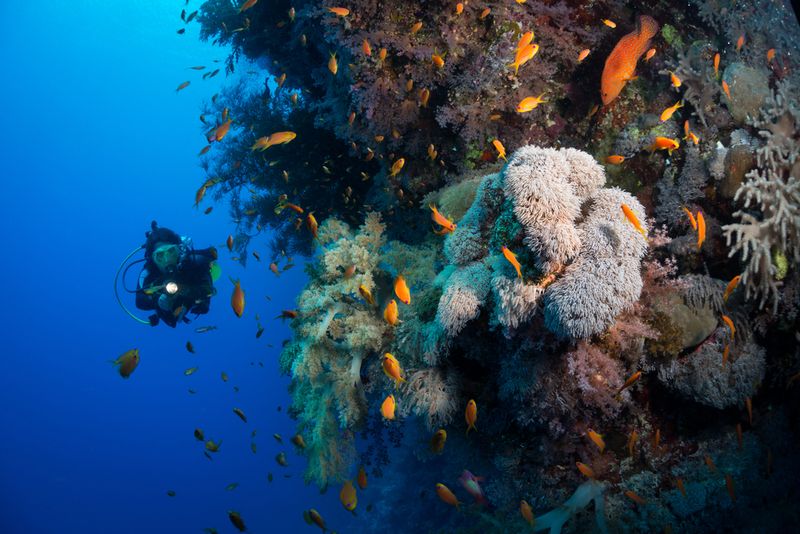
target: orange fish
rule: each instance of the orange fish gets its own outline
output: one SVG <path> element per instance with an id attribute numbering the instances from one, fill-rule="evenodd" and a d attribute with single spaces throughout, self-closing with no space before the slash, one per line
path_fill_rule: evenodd
<path id="1" fill-rule="evenodd" d="M 425 88 L 422 88 L 419 92 L 419 101 L 421 106 L 426 108 L 430 97 L 430 93 L 429 89 Z"/>
<path id="2" fill-rule="evenodd" d="M 676 481 L 676 485 L 683 496 L 685 499 L 687 495 L 683 482 L 681 478 L 677 478 Z"/>
<path id="3" fill-rule="evenodd" d="M 190 81 L 186 81 L 182 83 L 177 87 L 176 92 L 178 92 L 184 89 L 190 85 Z"/>
<path id="4" fill-rule="evenodd" d="M 455 11 L 456 15 L 460 15 L 463 11 L 464 7 L 463 3 L 460 2 L 456 4 L 456 9 Z"/>
<path id="5" fill-rule="evenodd" d="M 280 272 L 278 266 L 275 262 L 271 262 L 269 266 L 269 268 L 276 276 L 280 276 Z"/>
<path id="6" fill-rule="evenodd" d="M 430 56 L 435 67 L 440 68 L 442 68 L 445 64 L 443 57 L 440 55 L 435 53 Z"/>
<path id="7" fill-rule="evenodd" d="M 367 56 L 371 56 L 372 51 L 369 43 L 367 39 L 365 38 L 362 42 L 362 49 L 363 53 Z"/>
<path id="8" fill-rule="evenodd" d="M 243 314 L 245 306 L 245 297 L 244 292 L 241 287 L 239 280 L 233 281 L 234 285 L 234 290 L 231 297 L 231 305 L 233 310 L 237 317 L 241 317 Z"/>
<path id="9" fill-rule="evenodd" d="M 267 136 L 262 137 L 256 140 L 256 142 L 251 146 L 251 150 L 257 150 L 263 151 L 274 145 L 286 144 L 295 139 L 297 134 L 295 132 L 287 131 L 282 131 L 278 132 L 275 132 Z"/>
<path id="10" fill-rule="evenodd" d="M 506 247 L 504 245 L 501 250 L 503 255 L 508 262 L 514 267 L 517 273 L 519 278 L 522 278 L 521 271 L 521 266 L 517 259 L 515 254 Z"/>
<path id="11" fill-rule="evenodd" d="M 659 427 L 655 431 L 653 439 L 653 448 L 657 453 L 659 448 L 661 436 Z"/>
<path id="12" fill-rule="evenodd" d="M 601 435 L 591 429 L 587 429 L 587 434 L 593 443 L 599 448 L 601 453 L 604 452 L 605 447 L 605 443 Z"/>
<path id="13" fill-rule="evenodd" d="M 387 55 L 388 52 L 386 48 L 381 48 L 379 51 L 379 59 L 380 61 L 384 61 L 386 59 Z"/>
<path id="14" fill-rule="evenodd" d="M 581 462 L 576 462 L 576 466 L 581 473 L 588 478 L 593 479 L 595 478 L 595 474 L 593 470 L 587 465 Z"/>
<path id="15" fill-rule="evenodd" d="M 299 206 L 292 203 L 286 203 L 283 207 L 288 208 L 294 211 L 299 214 L 303 214 L 304 210 Z"/>
<path id="16" fill-rule="evenodd" d="M 219 142 L 226 136 L 229 131 L 232 120 L 233 119 L 229 119 L 216 128 L 214 132 L 214 139 Z"/>
<path id="17" fill-rule="evenodd" d="M 726 474 L 725 476 L 727 489 L 730 497 L 733 502 L 737 501 L 736 500 L 735 490 L 734 486 L 734 482 L 730 474 Z"/>
<path id="18" fill-rule="evenodd" d="M 678 88 L 682 85 L 682 81 L 681 80 L 674 72 L 670 71 L 669 70 L 671 84 L 674 88 Z"/>
<path id="19" fill-rule="evenodd" d="M 336 15 L 341 17 L 345 17 L 350 14 L 350 10 L 346 8 L 342 7 L 330 7 L 329 6 L 328 11 Z"/>
<path id="20" fill-rule="evenodd" d="M 752 402 L 750 398 L 751 397 L 746 397 L 745 402 L 746 409 L 748 414 L 748 423 L 751 427 L 752 425 L 753 418 L 752 415 L 753 415 L 752 408 Z"/>
<path id="21" fill-rule="evenodd" d="M 430 204 L 429 207 L 432 211 L 432 220 L 442 228 L 442 233 L 449 233 L 455 231 L 457 225 L 445 217 L 439 212 L 434 204 Z"/>
<path id="22" fill-rule="evenodd" d="M 732 98 L 730 93 L 730 89 L 726 81 L 722 80 L 721 84 L 722 88 L 728 99 L 732 101 Z"/>
<path id="23" fill-rule="evenodd" d="M 638 218 L 634 212 L 625 204 L 621 204 L 622 210 L 625 216 L 628 220 L 634 227 L 638 231 L 639 231 L 644 238 L 647 239 L 647 234 L 645 230 L 642 226 Z"/>
<path id="24" fill-rule="evenodd" d="M 477 407 L 476 403 L 474 399 L 470 399 L 467 404 L 465 411 L 465 420 L 468 425 L 466 433 L 468 434 L 471 429 L 477 430 L 475 423 L 477 419 Z"/>
<path id="25" fill-rule="evenodd" d="M 430 451 L 436 454 L 440 454 L 443 450 L 447 439 L 447 432 L 443 429 L 438 429 L 434 434 L 431 440 L 430 445 Z"/>
<path id="26" fill-rule="evenodd" d="M 692 214 L 692 212 L 687 209 L 686 206 L 681 206 L 681 207 L 686 214 L 686 215 L 689 219 L 689 224 L 693 225 L 692 226 L 692 230 L 697 230 L 697 221 Z"/>
<path id="27" fill-rule="evenodd" d="M 276 317 L 276 319 L 280 318 L 282 320 L 289 319 L 293 319 L 297 318 L 299 314 L 296 310 L 282 310 L 280 314 Z"/>
<path id="28" fill-rule="evenodd" d="M 524 48 L 529 45 L 533 41 L 534 37 L 534 31 L 528 31 L 523 33 L 520 39 L 517 44 L 517 50 Z"/>
<path id="29" fill-rule="evenodd" d="M 723 314 L 722 316 L 722 320 L 730 330 L 730 335 L 731 341 L 733 341 L 735 336 L 735 332 L 736 330 L 733 321 L 728 316 Z"/>
<path id="30" fill-rule="evenodd" d="M 386 397 L 381 406 L 380 410 L 383 417 L 388 420 L 394 420 L 395 416 L 395 410 L 396 406 L 395 397 L 391 394 Z"/>
<path id="31" fill-rule="evenodd" d="M 523 99 L 519 102 L 516 108 L 516 112 L 522 113 L 529 112 L 538 107 L 541 103 L 545 103 L 548 101 L 543 100 L 544 92 L 538 96 L 530 96 Z"/>
<path id="32" fill-rule="evenodd" d="M 613 29 L 616 28 L 616 23 L 608 19 L 602 19 L 602 23 L 609 27 Z"/>
<path id="33" fill-rule="evenodd" d="M 652 152 L 659 150 L 667 150 L 669 155 L 671 155 L 673 151 L 679 148 L 680 144 L 678 140 L 659 136 L 657 136 L 652 143 L 648 148 Z"/>
<path id="34" fill-rule="evenodd" d="M 399 315 L 397 303 L 394 299 L 391 299 L 384 309 L 383 316 L 386 322 L 392 326 L 396 326 L 399 321 Z"/>
<path id="35" fill-rule="evenodd" d="M 433 144 L 428 145 L 427 153 L 428 155 L 431 160 L 435 160 L 438 154 Z"/>
<path id="36" fill-rule="evenodd" d="M 515 55 L 515 61 L 508 65 L 515 68 L 515 74 L 517 74 L 520 66 L 524 65 L 526 63 L 530 60 L 537 54 L 539 49 L 539 45 L 535 43 L 529 44 L 522 48 L 518 49 Z"/>
<path id="37" fill-rule="evenodd" d="M 638 439 L 638 434 L 636 430 L 633 430 L 630 435 L 628 440 L 627 447 L 630 456 L 633 456 L 634 448 L 635 445 Z"/>
<path id="38" fill-rule="evenodd" d="M 646 52 L 645 57 L 645 62 L 647 62 L 655 56 L 656 50 L 655 48 L 651 48 Z"/>
<path id="39" fill-rule="evenodd" d="M 258 0 L 247 0 L 240 6 L 239 11 L 241 13 L 251 8 L 256 4 Z"/>
<path id="40" fill-rule="evenodd" d="M 227 248 L 232 252 L 233 245 L 234 243 L 233 236 L 231 235 L 229 235 L 226 241 Z"/>
<path id="41" fill-rule="evenodd" d="M 578 63 L 582 62 L 590 53 L 590 49 L 584 49 L 579 52 L 578 59 Z"/>
<path id="42" fill-rule="evenodd" d="M 741 423 L 737 423 L 736 426 L 736 432 L 737 438 L 738 448 L 741 449 L 743 444 L 743 435 Z"/>
<path id="43" fill-rule="evenodd" d="M 206 193 L 207 187 L 206 185 L 202 185 L 197 191 L 196 193 L 195 200 L 195 207 L 197 207 L 204 197 L 205 193 Z"/>
<path id="44" fill-rule="evenodd" d="M 701 248 L 706 236 L 706 226 L 705 219 L 702 212 L 698 210 L 696 218 L 697 220 L 698 241 L 697 245 L 699 250 Z"/>
<path id="45" fill-rule="evenodd" d="M 531 507 L 525 500 L 521 500 L 520 505 L 520 512 L 524 520 L 529 524 L 532 529 L 535 524 L 535 518 Z"/>
<path id="46" fill-rule="evenodd" d="M 410 33 L 413 35 L 417 33 L 422 27 L 423 25 L 422 21 L 419 21 L 412 25 L 410 29 Z"/>
<path id="47" fill-rule="evenodd" d="M 458 501 L 456 497 L 448 487 L 440 483 L 436 483 L 436 492 L 440 499 L 444 502 L 452 506 L 454 506 L 458 509 L 461 503 Z"/>
<path id="48" fill-rule="evenodd" d="M 336 54 L 335 52 L 330 54 L 330 57 L 328 63 L 328 70 L 334 75 L 336 75 L 338 71 L 338 63 L 336 59 Z"/>
<path id="49" fill-rule="evenodd" d="M 649 48 L 651 39 L 658 31 L 659 25 L 653 18 L 645 15 L 639 17 L 636 31 L 627 34 L 618 42 L 606 60 L 601 79 L 601 97 L 604 105 L 611 103 L 621 92 L 628 80 L 633 78 L 638 60 Z"/>
<path id="50" fill-rule="evenodd" d="M 393 177 L 400 173 L 400 172 L 404 166 L 405 162 L 404 158 L 399 158 L 393 163 L 391 167 L 389 177 Z"/>
<path id="51" fill-rule="evenodd" d="M 712 473 L 716 471 L 716 467 L 713 461 L 710 456 L 706 454 L 705 456 L 704 454 L 704 460 L 707 466 Z"/>
<path id="52" fill-rule="evenodd" d="M 680 101 L 667 108 L 661 113 L 660 117 L 661 123 L 671 118 L 674 113 L 683 106 L 683 102 Z"/>
<path id="53" fill-rule="evenodd" d="M 617 394 L 621 393 L 624 390 L 631 386 L 641 378 L 642 371 L 637 371 L 632 374 L 618 391 Z"/>
<path id="54" fill-rule="evenodd" d="M 324 520 L 318 511 L 312 508 L 312 509 L 308 510 L 308 518 L 315 524 L 322 529 L 323 533 L 327 530 Z"/>
<path id="55" fill-rule="evenodd" d="M 745 35 L 743 34 L 737 39 L 736 48 L 736 49 L 738 53 L 741 49 L 745 42 Z"/>
<path id="56" fill-rule="evenodd" d="M 638 505 L 645 505 L 647 501 L 634 492 L 630 490 L 626 490 L 623 494 L 633 501 Z"/>
<path id="57" fill-rule="evenodd" d="M 610 155 L 605 158 L 606 163 L 616 165 L 618 165 L 625 161 L 625 157 L 620 155 Z"/>
<path id="58" fill-rule="evenodd" d="M 713 65 L 714 69 L 715 77 L 718 77 L 719 75 L 720 53 L 716 53 L 713 59 Z"/>
<path id="59" fill-rule="evenodd" d="M 775 50 L 776 49 L 772 48 L 767 51 L 766 56 L 767 62 L 770 63 L 774 60 L 775 54 Z"/>
<path id="60" fill-rule="evenodd" d="M 493 145 L 498 152 L 498 157 L 504 159 L 502 160 L 506 160 L 506 151 L 504 146 L 502 143 L 499 139 L 494 139 L 492 142 Z"/>
<path id="61" fill-rule="evenodd" d="M 479 18 L 481 20 L 485 19 L 491 12 L 491 9 L 487 7 L 480 13 Z"/>
<path id="62" fill-rule="evenodd" d="M 350 480 L 345 480 L 340 491 L 340 501 L 345 509 L 350 512 L 354 512 L 357 505 L 357 497 L 355 488 Z"/>
<path id="63" fill-rule="evenodd" d="M 394 290 L 396 295 L 400 301 L 409 306 L 411 301 L 410 291 L 402 275 L 398 275 L 394 283 Z"/>
<path id="64" fill-rule="evenodd" d="M 131 349 L 120 356 L 116 359 L 109 362 L 119 367 L 118 371 L 121 377 L 126 379 L 131 375 L 138 365 L 140 360 L 139 351 L 138 349 Z"/>
<path id="65" fill-rule="evenodd" d="M 201 149 L 201 150 L 198 154 L 198 156 L 201 156 L 205 154 L 211 149 L 211 145 L 206 145 L 205 147 Z"/>
<path id="66" fill-rule="evenodd" d="M 741 275 L 735 275 L 730 281 L 727 285 L 724 291 L 723 296 L 723 301 L 726 302 L 738 285 L 741 279 Z"/>
<path id="67" fill-rule="evenodd" d="M 318 235 L 318 224 L 312 212 L 307 215 L 306 220 L 306 225 L 311 234 L 313 239 L 317 239 Z"/>
<path id="68" fill-rule="evenodd" d="M 395 381 L 395 385 L 406 381 L 403 377 L 403 371 L 397 359 L 390 353 L 386 352 L 382 359 L 382 368 L 387 377 L 388 377 Z"/>
<path id="69" fill-rule="evenodd" d="M 375 306 L 375 301 L 370 291 L 363 284 L 359 286 L 358 290 L 361 295 L 365 300 L 366 302 L 372 306 Z"/>
<path id="70" fill-rule="evenodd" d="M 277 84 L 279 89 L 280 88 L 281 88 L 284 83 L 286 79 L 286 73 L 282 73 L 281 76 L 276 79 Z"/>
<path id="71" fill-rule="evenodd" d="M 357 479 L 357 483 L 360 489 L 365 490 L 368 485 L 366 472 L 363 466 L 360 466 L 358 472 Z"/>
<path id="72" fill-rule="evenodd" d="M 730 349 L 730 345 L 726 343 L 723 350 L 723 356 L 722 361 L 723 367 L 726 365 L 729 358 Z"/>

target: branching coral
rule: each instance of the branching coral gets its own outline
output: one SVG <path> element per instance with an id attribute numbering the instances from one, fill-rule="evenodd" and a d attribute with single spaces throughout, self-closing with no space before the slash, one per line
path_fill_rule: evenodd
<path id="1" fill-rule="evenodd" d="M 778 286 L 778 269 L 773 258 L 778 254 L 791 259 L 795 265 L 800 263 L 800 169 L 797 164 L 800 147 L 800 111 L 787 83 L 780 85 L 762 109 L 761 117 L 753 122 L 766 143 L 756 151 L 758 168 L 747 174 L 748 180 L 737 190 L 734 200 L 743 203 L 743 209 L 733 214 L 742 222 L 726 225 L 723 229 L 730 249 L 729 256 L 733 256 L 740 252 L 746 264 L 742 275 L 742 281 L 746 289 L 746 297 L 759 299 L 759 308 L 771 301 L 775 312 L 780 298 Z"/>
<path id="2" fill-rule="evenodd" d="M 374 309 L 353 298 L 361 284 L 374 291 L 374 275 L 378 268 L 379 253 L 385 242 L 383 235 L 384 227 L 376 213 L 370 213 L 357 233 L 353 235 L 334 219 L 323 223 L 320 233 L 327 243 L 309 284 L 298 298 L 298 315 L 292 325 L 295 335 L 281 354 L 281 369 L 292 378 L 290 389 L 293 399 L 291 412 L 299 421 L 299 430 L 305 437 L 309 462 L 305 479 L 313 480 L 323 486 L 344 476 L 354 455 L 352 432 L 363 420 L 366 409 L 366 400 L 361 381 L 361 366 L 366 355 L 379 351 L 387 326 Z M 344 272 L 350 265 L 357 265 L 352 277 L 344 277 Z"/>

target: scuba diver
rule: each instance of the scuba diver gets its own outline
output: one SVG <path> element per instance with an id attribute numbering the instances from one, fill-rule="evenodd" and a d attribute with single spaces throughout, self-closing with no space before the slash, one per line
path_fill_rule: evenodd
<path id="1" fill-rule="evenodd" d="M 154 312 L 146 321 L 135 316 L 123 306 L 117 293 L 117 300 L 126 312 L 138 322 L 155 326 L 161 321 L 174 328 L 179 321 L 190 323 L 187 314 L 191 313 L 198 315 L 208 313 L 211 297 L 216 293 L 213 283 L 218 270 L 216 266 L 217 250 L 213 247 L 196 250 L 192 247 L 191 239 L 185 236 L 180 236 L 170 229 L 159 227 L 153 220 L 150 231 L 146 232 L 146 243 L 129 254 L 123 264 L 138 250 L 144 249 L 144 258 L 133 263 L 144 262 L 135 291 L 127 290 L 136 293 L 136 307 L 141 310 Z M 125 268 L 125 274 L 134 263 Z M 115 293 L 117 284 L 115 279 Z"/>

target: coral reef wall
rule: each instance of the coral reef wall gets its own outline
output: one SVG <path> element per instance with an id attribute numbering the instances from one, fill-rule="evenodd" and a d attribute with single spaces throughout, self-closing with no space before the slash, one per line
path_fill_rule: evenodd
<path id="1" fill-rule="evenodd" d="M 522 532 L 529 527 L 526 509 L 535 513 L 534 531 L 785 531 L 796 523 L 792 504 L 800 494 L 797 450 L 800 380 L 800 28 L 789 4 L 782 1 L 692 0 L 692 7 L 627 1 L 350 2 L 258 1 L 245 8 L 228 0 L 209 0 L 200 9 L 201 38 L 232 47 L 224 69 L 233 81 L 203 109 L 202 165 L 209 175 L 196 195 L 227 201 L 236 231 L 230 251 L 244 263 L 251 245 L 267 238 L 274 261 L 303 254 L 309 281 L 289 317 L 294 335 L 281 352 L 280 369 L 291 378 L 292 408 L 308 463 L 306 479 L 325 489 L 352 478 L 361 466 L 373 477 L 359 495 L 375 506 L 357 517 L 362 531 Z M 602 106 L 600 78 L 617 80 L 621 93 Z M 461 502 L 457 513 L 440 483 Z"/>

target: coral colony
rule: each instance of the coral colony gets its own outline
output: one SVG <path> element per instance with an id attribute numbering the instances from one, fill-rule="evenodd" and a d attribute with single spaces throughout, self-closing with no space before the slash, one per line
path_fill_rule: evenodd
<path id="1" fill-rule="evenodd" d="M 209 0 L 200 9 L 201 38 L 232 47 L 225 69 L 232 79 L 203 112 L 210 144 L 201 157 L 214 198 L 228 202 L 237 231 L 229 248 L 245 263 L 249 249 L 268 238 L 273 261 L 306 254 L 308 283 L 287 315 L 294 333 L 281 352 L 280 369 L 291 378 L 292 406 L 310 483 L 348 493 L 346 508 L 369 502 L 375 506 L 357 516 L 362 531 L 469 532 L 787 531 L 800 490 L 800 457 L 797 452 L 800 387 L 800 31 L 788 2 L 697 0 L 683 12 L 668 3 L 533 1 L 249 1 Z M 362 466 L 371 476 L 369 487 L 356 490 L 351 483 Z M 229 116 L 230 134 L 214 137 Z"/>

